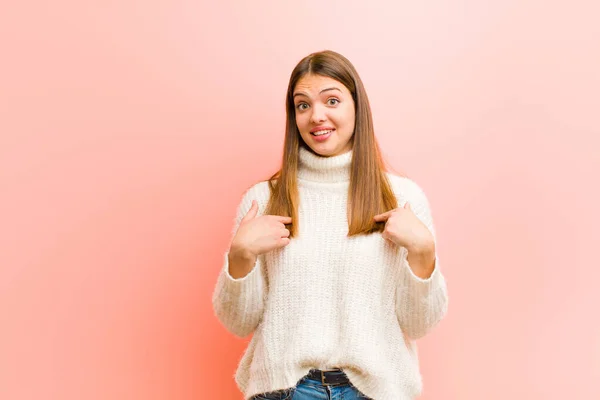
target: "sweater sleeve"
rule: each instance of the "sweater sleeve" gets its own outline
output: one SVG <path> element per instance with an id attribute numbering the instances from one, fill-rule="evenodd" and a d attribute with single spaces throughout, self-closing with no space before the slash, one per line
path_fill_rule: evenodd
<path id="1" fill-rule="evenodd" d="M 222 267 L 219 273 L 212 297 L 212 304 L 215 315 L 228 331 L 237 336 L 243 338 L 253 332 L 258 325 L 262 317 L 264 308 L 264 300 L 267 289 L 266 275 L 263 267 L 264 263 L 261 256 L 257 257 L 257 261 L 251 271 L 244 277 L 235 279 L 229 274 L 228 251 L 225 251 Z M 252 187 L 244 195 L 238 207 L 230 242 L 237 231 L 242 219 L 251 207 L 252 200 L 257 200 L 259 205 L 259 212 L 257 216 L 261 214 L 264 204 L 259 193 Z"/>
<path id="2" fill-rule="evenodd" d="M 396 310 L 401 328 L 411 339 L 418 339 L 424 336 L 441 321 L 447 312 L 448 302 L 447 289 L 445 279 L 441 272 L 439 259 L 436 245 L 435 267 L 431 275 L 425 279 L 419 277 L 414 274 L 407 260 L 407 251 L 401 261 L 401 269 L 400 280 L 396 293 Z M 435 241 L 435 230 L 428 200 L 422 189 L 415 183 L 411 181 L 411 190 L 406 191 L 405 200 L 402 205 L 408 200 L 414 213 L 428 228 L 432 232 Z"/>

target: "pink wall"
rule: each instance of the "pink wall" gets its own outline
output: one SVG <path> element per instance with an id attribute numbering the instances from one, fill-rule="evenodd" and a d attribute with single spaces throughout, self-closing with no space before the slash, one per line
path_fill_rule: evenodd
<path id="1" fill-rule="evenodd" d="M 246 342 L 229 335 L 212 315 L 210 298 L 239 198 L 246 187 L 276 170 L 283 140 L 284 97 L 288 76 L 296 62 L 309 52 L 329 48 L 345 54 L 358 68 L 370 96 L 378 138 L 393 168 L 410 174 L 428 192 L 438 228 L 439 250 L 450 291 L 450 314 L 420 345 L 425 387 L 423 400 L 600 399 L 600 345 L 598 244 L 600 153 L 598 103 L 600 88 L 600 8 L 591 1 L 457 1 L 394 2 L 334 1 L 283 2 L 262 0 L 249 2 L 136 1 L 102 2 L 7 2 L 0 7 L 0 300 L 0 398 L 15 400 L 241 399 L 232 377 Z"/>

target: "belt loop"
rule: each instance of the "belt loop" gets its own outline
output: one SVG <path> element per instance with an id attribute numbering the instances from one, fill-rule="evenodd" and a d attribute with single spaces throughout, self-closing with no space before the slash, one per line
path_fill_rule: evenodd
<path id="1" fill-rule="evenodd" d="M 325 385 L 325 378 L 324 371 L 320 370 L 321 376 L 321 380 L 323 385 Z"/>

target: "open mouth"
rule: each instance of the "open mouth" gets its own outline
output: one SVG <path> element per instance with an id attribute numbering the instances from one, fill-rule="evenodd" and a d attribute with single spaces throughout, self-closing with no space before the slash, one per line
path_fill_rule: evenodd
<path id="1" fill-rule="evenodd" d="M 330 129 L 328 130 L 324 130 L 313 132 L 311 132 L 311 136 L 312 135 L 316 137 L 324 136 L 328 135 L 336 129 Z"/>

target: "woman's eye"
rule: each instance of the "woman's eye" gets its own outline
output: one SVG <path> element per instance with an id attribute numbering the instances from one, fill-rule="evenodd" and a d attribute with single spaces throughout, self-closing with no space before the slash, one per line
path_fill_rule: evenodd
<path id="1" fill-rule="evenodd" d="M 339 101 L 339 100 L 334 98 L 330 98 L 332 99 L 328 99 L 328 103 L 331 105 L 335 105 L 340 102 Z M 334 103 L 331 102 L 336 102 Z"/>
<path id="2" fill-rule="evenodd" d="M 296 106 L 299 110 L 304 110 L 307 109 L 303 106 L 309 106 L 305 103 L 301 103 Z"/>

